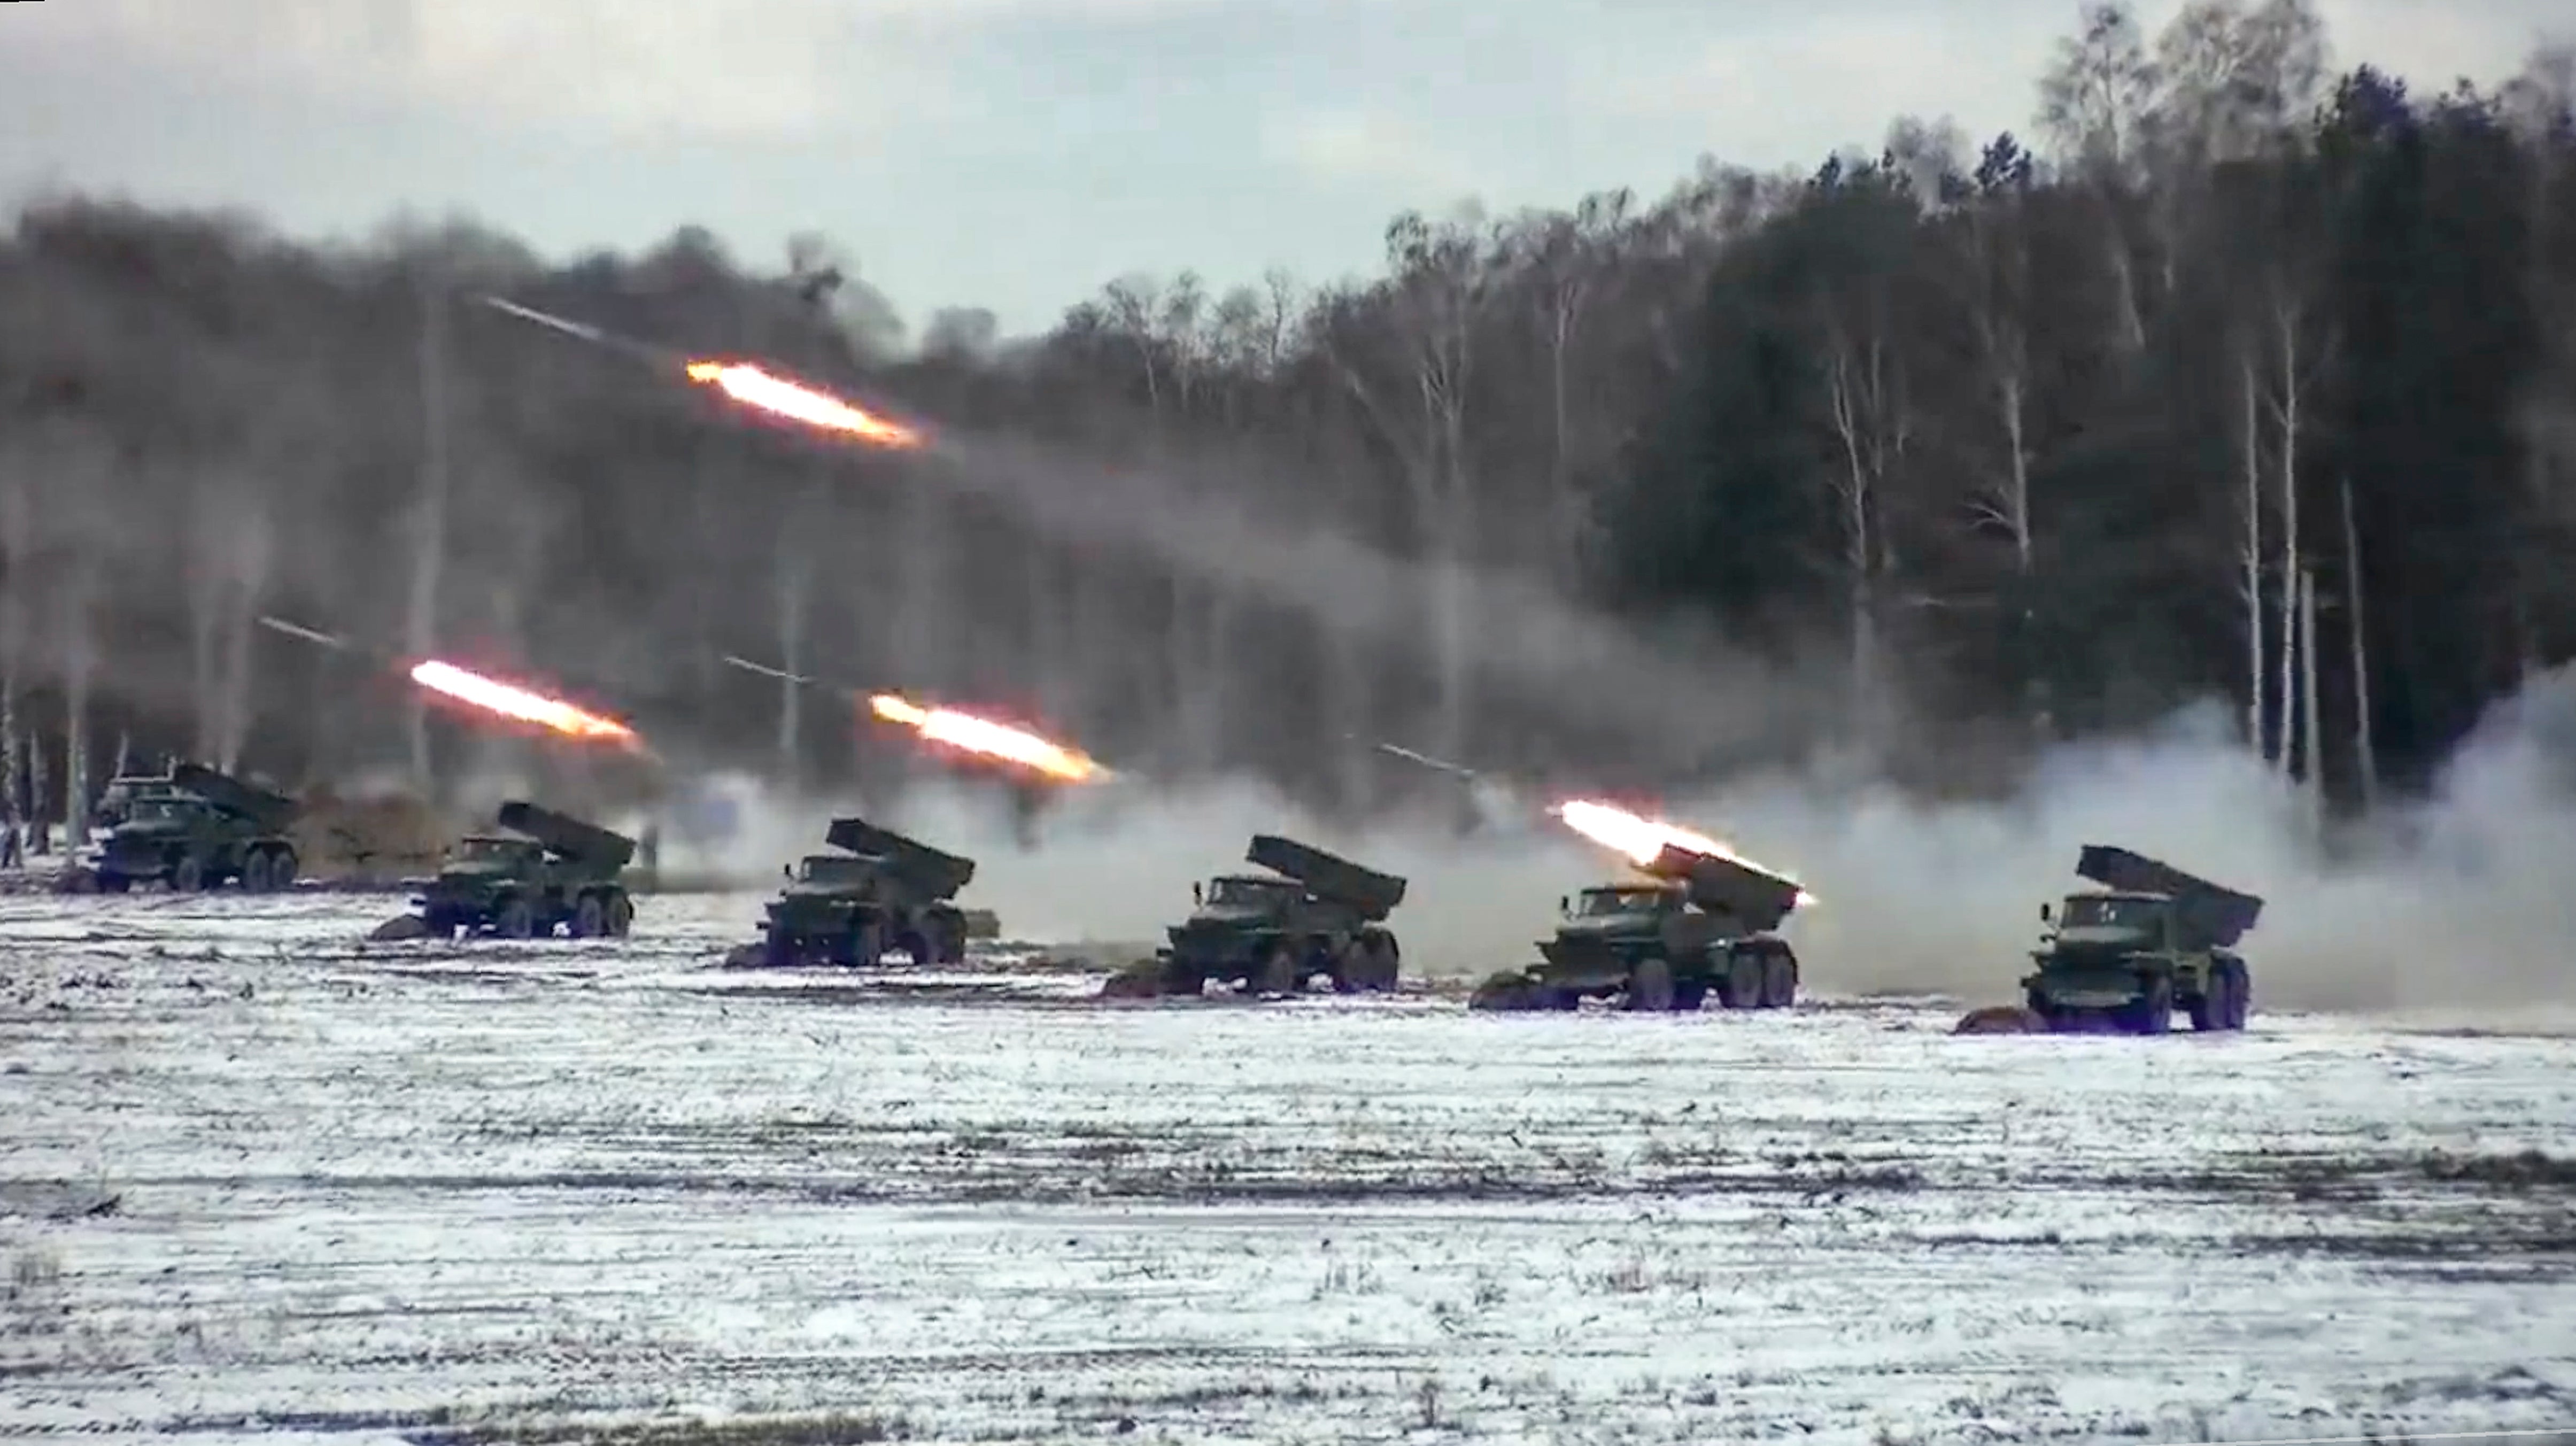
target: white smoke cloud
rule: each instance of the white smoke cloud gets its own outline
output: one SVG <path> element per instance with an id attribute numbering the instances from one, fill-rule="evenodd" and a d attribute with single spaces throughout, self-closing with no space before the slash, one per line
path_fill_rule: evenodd
<path id="1" fill-rule="evenodd" d="M 2260 924 L 2241 944 L 2255 972 L 2259 1006 L 2468 1014 L 2576 1003 L 2567 942 L 2576 932 L 2567 861 L 2576 858 L 2576 674 L 2558 673 L 2492 713 L 2466 743 L 2430 798 L 2320 848 L 2297 792 L 2239 746 L 2218 708 L 2189 709 L 2142 738 L 2062 747 L 2040 759 L 2009 798 L 1979 803 L 1920 801 L 1885 785 L 1807 773 L 1764 776 L 1667 812 L 1802 880 L 1820 899 L 1785 927 L 1821 991 L 1925 992 L 2009 1002 L 2038 932 L 2037 905 L 2083 885 L 2071 871 L 2083 843 L 2116 843 L 2267 900 Z M 1327 827 L 1270 791 L 1247 784 L 1160 795 L 1132 782 L 1067 795 L 1024 852 L 998 789 L 966 783 L 919 789 L 880 821 L 981 864 L 961 902 L 995 910 L 1012 937 L 1144 946 L 1188 910 L 1191 881 L 1238 868 L 1252 832 L 1283 832 L 1411 880 L 1395 919 L 1409 973 L 1467 976 L 1531 961 L 1562 894 L 1621 872 L 1610 854 L 1539 818 L 1461 839 L 1429 815 L 1354 830 Z M 742 806 L 737 833 L 700 855 L 668 845 L 665 862 L 727 869 L 748 888 L 764 888 L 782 864 L 816 848 L 831 816 L 866 811 L 860 799 L 811 797 L 782 805 L 749 777 L 710 781 Z"/>

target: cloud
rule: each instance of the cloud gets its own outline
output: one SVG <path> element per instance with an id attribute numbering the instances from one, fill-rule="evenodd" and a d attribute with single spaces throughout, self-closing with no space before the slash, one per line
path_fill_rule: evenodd
<path id="1" fill-rule="evenodd" d="M 177 0 L 84 0 L 80 5 L 49 7 L 41 24 L 18 29 L 65 59 L 74 51 L 136 59 L 239 82 L 312 91 L 333 99 L 394 100 L 499 122 L 567 126 L 620 138 L 788 139 L 864 127 L 898 113 L 917 116 L 942 93 L 933 83 L 939 29 L 954 25 L 953 11 L 911 0 L 865 12 L 822 0 L 706 0 L 694 4 L 644 5 L 628 0 L 338 0 L 233 0 L 220 6 Z M 970 8 L 1027 7 L 1050 0 L 961 0 Z"/>
<path id="2" fill-rule="evenodd" d="M 1430 140 L 1418 127 L 1384 110 L 1347 107 L 1307 111 L 1264 121 L 1261 136 L 1263 158 L 1328 183 L 1362 182 L 1402 189 L 1423 202 L 1462 197 L 1478 189 L 1477 172 L 1460 157 Z"/>

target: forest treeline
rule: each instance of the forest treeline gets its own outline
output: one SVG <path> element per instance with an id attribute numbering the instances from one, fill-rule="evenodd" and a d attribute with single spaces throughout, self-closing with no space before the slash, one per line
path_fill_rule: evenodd
<path id="1" fill-rule="evenodd" d="M 2197 1 L 2152 37 L 2123 6 L 2090 6 L 2043 77 L 2028 134 L 1965 138 L 1946 122 L 1898 119 L 1880 148 L 1773 175 L 1709 161 L 1659 200 L 1606 191 L 1560 211 L 1401 215 L 1379 276 L 1311 287 L 1278 272 L 1228 290 L 1191 275 L 1117 280 L 1036 339 L 1000 338 L 988 312 L 941 311 L 915 337 L 827 241 L 801 239 L 781 267 L 749 264 L 694 227 L 645 254 L 547 266 L 508 237 L 470 224 L 400 225 L 361 245 L 299 244 L 245 220 L 62 195 L 26 207 L 0 257 L 0 770 L 11 811 L 54 817 L 122 751 L 188 753 L 307 786 L 395 768 L 429 788 L 509 744 L 426 713 L 400 680 L 257 629 L 264 612 L 563 688 L 635 719 L 668 757 L 887 785 L 906 767 L 832 700 L 726 666 L 723 654 L 999 710 L 1166 776 L 1254 770 L 1327 810 L 1382 802 L 1352 742 L 1379 737 L 1484 766 L 1646 782 L 1828 740 L 1869 749 L 1969 737 L 2020 747 L 2138 725 L 2205 696 L 2231 699 L 2249 747 L 2342 802 L 2421 785 L 2485 707 L 2576 650 L 2576 69 L 2547 50 L 2514 76 L 2420 96 L 2370 65 L 2336 66 L 2306 0 Z M 959 435 L 1015 438 L 1027 454 L 1158 481 L 1173 502 L 1296 516 L 1409 565 L 1404 645 L 1355 641 L 1255 574 L 1258 558 L 1065 536 L 1001 489 L 943 486 L 939 463 L 750 423 L 715 396 L 474 307 L 483 291 L 696 351 L 759 357 Z M 1484 664 L 1522 644 L 1479 600 L 1494 579 L 1520 580 L 1633 622 L 1677 679 L 1751 657 L 1825 704 L 1769 735 L 1645 742 L 1585 730 L 1599 697 L 1508 694 Z"/>

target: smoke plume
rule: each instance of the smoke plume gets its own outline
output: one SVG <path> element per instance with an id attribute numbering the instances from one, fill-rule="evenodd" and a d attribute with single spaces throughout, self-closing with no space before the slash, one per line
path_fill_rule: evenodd
<path id="1" fill-rule="evenodd" d="M 1769 774 L 1668 808 L 1666 813 L 1798 878 L 1820 898 L 1785 927 L 1819 993 L 1890 992 L 2009 1001 L 2038 931 L 2037 905 L 2085 885 L 2071 870 L 2083 843 L 2117 843 L 2267 900 L 2259 926 L 2242 941 L 2264 1007 L 2463 1016 L 2576 1003 L 2567 956 L 2576 907 L 2569 904 L 2565 861 L 2576 856 L 2576 670 L 2549 674 L 2483 720 L 2430 798 L 2321 848 L 2299 793 L 2239 746 L 2220 707 L 2186 710 L 2142 738 L 2059 747 L 2038 759 L 2008 798 L 1987 804 L 1930 804 L 1881 783 L 1837 780 L 1822 770 Z M 1364 829 L 1329 827 L 1273 792 L 1248 783 L 1167 793 L 1129 782 L 1072 792 L 1041 826 L 1035 850 L 1021 851 L 998 790 L 966 783 L 911 789 L 884 822 L 981 864 L 962 902 L 996 910 L 1009 936 L 1143 948 L 1188 910 L 1191 881 L 1238 868 L 1252 832 L 1285 832 L 1411 881 L 1395 918 L 1408 973 L 1463 977 L 1531 961 L 1562 893 L 1622 875 L 1615 858 L 1534 813 L 1494 817 L 1486 830 L 1462 840 L 1434 816 L 1398 817 Z M 779 803 L 748 777 L 711 783 L 739 804 L 737 828 L 698 854 L 671 853 L 762 888 L 782 864 L 817 848 L 829 817 L 866 810 L 859 798 Z"/>

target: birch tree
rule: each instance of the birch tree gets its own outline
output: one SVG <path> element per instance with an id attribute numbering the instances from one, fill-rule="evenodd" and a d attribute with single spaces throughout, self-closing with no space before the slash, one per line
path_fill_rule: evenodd
<path id="1" fill-rule="evenodd" d="M 2112 284 L 2117 343 L 2133 354 L 2146 345 L 2145 315 L 2131 234 L 2124 214 L 2128 199 L 2148 183 L 2147 161 L 2156 143 L 2157 95 L 2163 81 L 2132 11 L 2125 3 L 2098 3 L 2085 6 L 2078 35 L 2060 42 L 2053 62 L 2040 81 L 2039 127 L 2080 178 L 2100 217 L 2102 246 Z"/>

